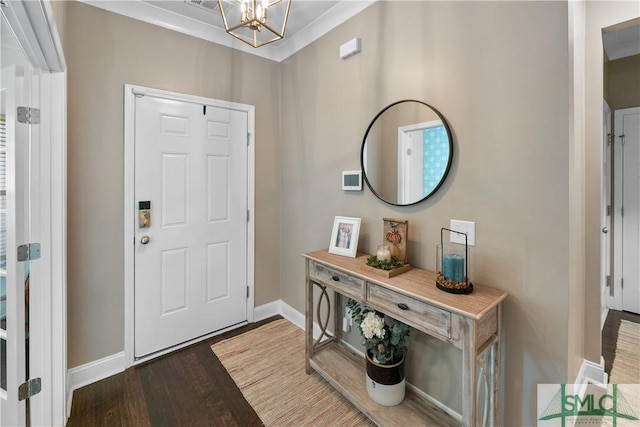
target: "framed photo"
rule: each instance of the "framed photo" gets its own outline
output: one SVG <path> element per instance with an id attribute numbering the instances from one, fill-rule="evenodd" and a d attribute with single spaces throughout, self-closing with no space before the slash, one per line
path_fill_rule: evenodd
<path id="1" fill-rule="evenodd" d="M 359 218 L 336 216 L 334 222 L 329 248 L 329 253 L 356 258 L 361 219 Z"/>

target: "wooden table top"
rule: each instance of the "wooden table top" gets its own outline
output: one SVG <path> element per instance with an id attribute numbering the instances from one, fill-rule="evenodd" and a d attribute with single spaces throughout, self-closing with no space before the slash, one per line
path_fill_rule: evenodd
<path id="1" fill-rule="evenodd" d="M 363 268 L 369 255 L 360 253 L 354 258 L 331 254 L 326 249 L 304 254 L 305 258 L 316 261 L 334 268 L 345 271 L 352 275 L 377 284 L 384 286 L 411 297 L 466 317 L 477 319 L 481 318 L 499 304 L 508 296 L 507 292 L 484 285 L 473 284 L 473 292 L 469 294 L 454 294 L 443 291 L 437 288 L 435 283 L 436 273 L 431 271 L 415 268 L 392 278 L 387 278 L 368 271 Z"/>

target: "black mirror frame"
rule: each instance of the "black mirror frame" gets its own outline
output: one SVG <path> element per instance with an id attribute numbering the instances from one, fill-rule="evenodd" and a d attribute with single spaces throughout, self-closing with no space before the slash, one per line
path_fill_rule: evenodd
<path id="1" fill-rule="evenodd" d="M 363 138 L 362 143 L 360 158 L 362 173 L 365 182 L 372 193 L 380 200 L 390 205 L 397 206 L 411 206 L 422 202 L 435 194 L 444 182 L 450 170 L 454 153 L 453 138 L 448 123 L 442 114 L 434 107 L 424 102 L 413 99 L 403 99 L 388 105 L 379 112 L 375 116 L 367 128 Z M 442 122 L 447 134 L 449 143 L 449 155 L 447 165 L 442 177 L 439 182 L 429 194 L 418 200 L 412 203 L 400 204 L 388 201 L 379 195 L 372 186 L 368 179 L 365 169 L 364 160 L 364 150 L 368 134 L 378 118 L 386 111 L 394 106 L 406 102 L 415 102 L 423 105 L 431 109 L 438 117 Z"/>

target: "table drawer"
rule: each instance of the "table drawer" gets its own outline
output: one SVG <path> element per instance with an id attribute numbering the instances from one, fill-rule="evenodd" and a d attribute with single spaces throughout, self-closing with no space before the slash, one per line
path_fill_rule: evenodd
<path id="1" fill-rule="evenodd" d="M 336 288 L 348 295 L 351 295 L 360 299 L 362 299 L 364 292 L 364 280 L 349 275 L 321 264 L 315 262 L 311 262 L 310 273 L 312 279 Z"/>
<path id="2" fill-rule="evenodd" d="M 426 331 L 438 334 L 445 338 L 450 338 L 451 334 L 451 313 L 447 311 L 372 283 L 368 283 L 368 290 L 367 301 L 374 305 L 381 307 L 386 313 L 399 320 L 405 320 L 418 326 L 422 329 Z"/>

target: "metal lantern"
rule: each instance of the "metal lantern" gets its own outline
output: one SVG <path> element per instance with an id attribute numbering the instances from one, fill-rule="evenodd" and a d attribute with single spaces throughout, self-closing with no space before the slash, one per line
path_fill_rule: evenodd
<path id="1" fill-rule="evenodd" d="M 473 290 L 473 284 L 469 282 L 468 265 L 468 246 L 466 233 L 464 233 L 446 228 L 442 228 L 440 244 L 437 245 L 436 276 L 436 286 L 443 291 L 456 294 L 470 294 Z M 465 241 L 464 245 L 453 243 L 449 243 L 445 244 L 443 237 L 445 231 L 462 235 L 464 235 Z"/>

